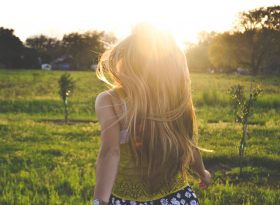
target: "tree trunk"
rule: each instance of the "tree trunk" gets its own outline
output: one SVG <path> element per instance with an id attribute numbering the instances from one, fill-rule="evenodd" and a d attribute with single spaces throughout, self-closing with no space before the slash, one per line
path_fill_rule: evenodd
<path id="1" fill-rule="evenodd" d="M 244 122 L 243 125 L 243 129 L 242 138 L 240 144 L 239 152 L 240 164 L 240 176 L 242 176 L 243 162 L 245 150 L 246 144 L 246 137 L 248 124 L 248 120 L 250 112 L 250 108 L 252 99 L 252 82 L 251 80 L 250 91 L 250 96 L 248 106 L 248 111 L 246 115 L 243 117 L 245 118 L 243 122 Z"/>
<path id="2" fill-rule="evenodd" d="M 65 124 L 69 123 L 68 122 L 68 111 L 67 104 L 67 100 L 65 100 L 64 103 L 64 110 Z"/>
<path id="3" fill-rule="evenodd" d="M 240 172 L 240 176 L 242 175 L 243 163 L 244 156 L 246 143 L 246 132 L 247 128 L 248 118 L 244 119 L 246 120 L 245 124 L 243 126 L 243 131 L 242 138 L 240 144 L 239 152 Z"/>

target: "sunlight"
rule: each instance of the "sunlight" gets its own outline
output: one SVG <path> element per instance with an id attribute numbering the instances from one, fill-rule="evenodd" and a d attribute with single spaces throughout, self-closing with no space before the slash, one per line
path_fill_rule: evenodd
<path id="1" fill-rule="evenodd" d="M 0 24 L 5 27 L 15 29 L 15 34 L 19 36 L 23 41 L 28 37 L 33 35 L 44 34 L 53 37 L 62 38 L 65 33 L 76 32 L 84 32 L 90 30 L 101 30 L 113 32 L 119 37 L 124 37 L 128 35 L 135 24 L 139 22 L 149 22 L 171 32 L 178 43 L 181 46 L 188 42 L 197 43 L 197 34 L 202 31 L 211 31 L 222 32 L 231 29 L 237 16 L 238 12 L 251 8 L 268 5 L 277 4 L 278 0 L 273 0 L 267 1 L 263 0 L 253 1 L 236 0 L 226 1 L 214 0 L 210 1 L 204 0 L 189 1 L 183 0 L 143 0 L 139 1 L 123 0 L 116 1 L 110 0 L 97 1 L 97 0 L 68 1 L 64 0 L 59 1 L 51 0 L 44 4 L 44 8 L 34 0 L 22 1 L 11 0 L 3 2 L 3 9 L 0 13 Z M 66 4 L 68 9 L 64 9 Z"/>
<path id="2" fill-rule="evenodd" d="M 158 28 L 161 30 L 171 33 L 177 44 L 181 49 L 184 49 L 187 41 L 196 42 L 197 40 L 197 35 L 196 33 L 189 30 L 182 26 L 172 24 L 171 22 L 165 22 L 160 19 L 151 19 L 149 20 L 144 21 L 148 23 L 149 23 Z"/>
<path id="3" fill-rule="evenodd" d="M 167 31 L 171 33 L 175 39 L 178 45 L 183 48 L 185 45 L 186 41 L 197 42 L 197 30 L 193 28 L 195 25 L 191 19 L 195 14 L 195 10 L 190 9 L 191 7 L 190 3 L 183 1 L 178 1 L 150 1 L 147 8 L 145 3 L 139 4 L 136 6 L 139 8 L 139 12 L 134 13 L 131 17 L 135 24 L 142 21 L 148 22 L 155 26 Z"/>

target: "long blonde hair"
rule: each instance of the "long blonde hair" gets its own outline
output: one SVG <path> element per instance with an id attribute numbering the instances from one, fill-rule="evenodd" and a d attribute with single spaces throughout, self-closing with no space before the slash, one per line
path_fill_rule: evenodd
<path id="1" fill-rule="evenodd" d="M 179 48 L 170 34 L 146 24 L 142 24 L 135 27 L 131 35 L 119 43 L 110 50 L 104 53 L 99 62 L 97 72 L 97 76 L 112 88 L 120 91 L 124 94 L 122 97 L 127 104 L 128 112 L 123 114 L 119 120 L 126 118 L 128 126 L 130 143 L 138 167 L 142 174 L 143 180 L 150 185 L 152 191 L 157 190 L 164 183 L 171 183 L 175 176 L 180 172 L 185 176 L 189 165 L 193 159 L 192 148 L 196 146 L 196 122 L 191 93 L 191 83 L 185 55 Z"/>

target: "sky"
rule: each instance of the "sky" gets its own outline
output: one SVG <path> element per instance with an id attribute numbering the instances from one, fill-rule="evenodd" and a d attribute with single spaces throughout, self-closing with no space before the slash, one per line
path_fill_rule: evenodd
<path id="1" fill-rule="evenodd" d="M 93 30 L 112 32 L 119 38 L 123 38 L 130 33 L 132 27 L 139 22 L 150 22 L 171 32 L 179 43 L 189 41 L 194 43 L 197 39 L 197 34 L 202 31 L 211 31 L 222 32 L 232 29 L 237 18 L 239 12 L 263 6 L 271 6 L 280 4 L 280 0 L 167 0 L 83 0 L 5 0 L 1 0 L 0 27 L 10 28 L 14 29 L 15 33 L 22 41 L 31 36 L 42 34 L 52 37 L 62 38 L 64 34 L 72 32 L 83 32 Z"/>

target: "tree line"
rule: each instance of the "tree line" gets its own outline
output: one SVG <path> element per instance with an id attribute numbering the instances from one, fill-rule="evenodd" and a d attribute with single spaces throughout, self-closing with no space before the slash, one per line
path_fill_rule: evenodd
<path id="1" fill-rule="evenodd" d="M 89 31 L 84 33 L 72 32 L 74 33 L 65 34 L 61 40 L 43 35 L 39 35 L 30 37 L 23 43 L 18 37 L 14 35 L 14 30 L 0 27 L 0 67 L 13 68 L 19 69 L 22 68 L 40 68 L 42 64 L 49 64 L 60 58 L 68 58 L 68 63 L 70 63 L 72 69 L 88 69 L 94 64 L 96 64 L 100 54 L 105 51 L 106 47 L 116 41 L 116 37 L 111 33 L 106 33 L 102 31 Z"/>
<path id="2" fill-rule="evenodd" d="M 261 7 L 240 13 L 235 26 L 232 30 L 223 33 L 209 32 L 200 33 L 198 43 L 189 45 L 186 51 L 186 55 L 188 60 L 189 70 L 196 72 L 234 72 L 238 68 L 251 74 L 272 73 L 280 74 L 280 6 L 274 6 L 270 7 Z M 87 69 L 97 62 L 100 54 L 106 49 L 107 45 L 114 43 L 117 40 L 114 34 L 96 31 L 92 31 L 81 33 L 76 32 L 65 34 L 61 40 L 43 35 L 39 35 L 28 38 L 24 43 L 14 34 L 14 30 L 0 27 L 0 67 L 15 68 L 38 68 L 41 64 L 54 62 L 55 60 L 66 56 L 73 69 Z"/>
<path id="3" fill-rule="evenodd" d="M 240 13 L 235 26 L 232 30 L 222 33 L 217 33 L 213 32 L 209 33 L 200 33 L 199 39 L 199 43 L 190 45 L 186 53 L 190 70 L 204 72 L 210 71 L 215 72 L 234 72 L 239 67 L 241 71 L 253 74 L 269 73 L 280 74 L 280 6 L 274 6 L 270 7 L 263 7 L 254 9 Z"/>

